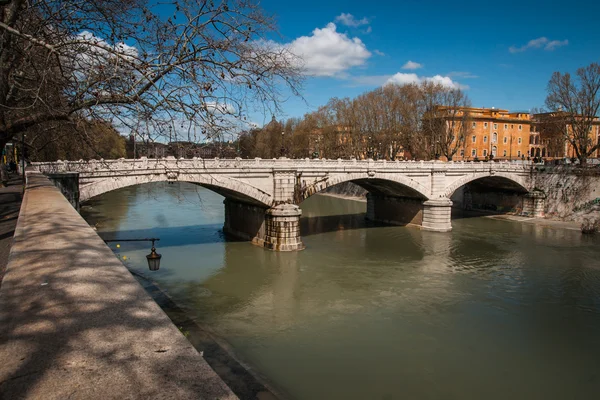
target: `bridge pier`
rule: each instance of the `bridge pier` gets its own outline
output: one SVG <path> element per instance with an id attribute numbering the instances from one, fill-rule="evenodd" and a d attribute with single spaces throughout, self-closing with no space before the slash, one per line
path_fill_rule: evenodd
<path id="1" fill-rule="evenodd" d="M 266 231 L 263 246 L 268 249 L 276 251 L 292 251 L 303 250 L 305 247 L 301 240 L 299 221 L 301 214 L 301 210 L 298 206 L 291 204 L 282 204 L 266 210 L 265 225 Z"/>
<path id="2" fill-rule="evenodd" d="M 421 228 L 424 230 L 440 232 L 448 232 L 452 230 L 451 219 L 451 213 L 452 201 L 446 198 L 441 198 L 439 199 L 434 199 L 423 202 L 423 215 Z"/>
<path id="3" fill-rule="evenodd" d="M 523 204 L 522 211 L 523 215 L 530 216 L 538 218 L 543 218 L 544 214 L 545 200 L 546 196 L 544 192 L 535 190 L 523 196 Z"/>
<path id="4" fill-rule="evenodd" d="M 301 250 L 305 247 L 301 240 L 299 222 L 301 211 L 298 206 L 290 204 L 282 204 L 269 209 L 225 198 L 224 202 L 225 210 L 225 219 L 223 231 L 227 234 L 239 239 L 250 241 L 254 244 L 275 251 L 292 251 Z"/>

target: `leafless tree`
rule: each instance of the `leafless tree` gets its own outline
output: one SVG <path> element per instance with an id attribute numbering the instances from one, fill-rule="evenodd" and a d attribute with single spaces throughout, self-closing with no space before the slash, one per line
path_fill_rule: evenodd
<path id="1" fill-rule="evenodd" d="M 284 89 L 297 95 L 302 81 L 298 61 L 286 48 L 267 40 L 267 35 L 275 31 L 274 21 L 251 0 L 176 0 L 166 3 L 154 0 L 6 0 L 0 3 L 0 147 L 16 135 L 33 126 L 59 120 L 70 121 L 83 118 L 105 120 L 154 137 L 171 134 L 171 139 L 192 134 L 215 134 L 231 128 L 236 120 L 246 120 L 248 111 L 259 105 L 263 109 L 276 111 Z"/>
<path id="2" fill-rule="evenodd" d="M 585 164 L 588 158 L 598 149 L 600 145 L 592 133 L 594 122 L 597 118 L 600 107 L 600 65 L 592 62 L 589 66 L 578 69 L 575 77 L 568 73 L 554 72 L 548 84 L 546 103 L 551 112 L 543 118 L 547 123 L 550 119 L 554 125 L 559 127 L 565 140 L 570 144 L 581 164 Z"/>
<path id="3" fill-rule="evenodd" d="M 420 87 L 423 97 L 425 112 L 422 118 L 422 132 L 426 143 L 425 148 L 430 150 L 430 156 L 436 158 L 443 156 L 450 161 L 460 149 L 464 149 L 465 141 L 471 130 L 471 118 L 467 109 L 471 104 L 465 93 L 458 88 L 449 87 L 430 82 L 423 82 Z"/>

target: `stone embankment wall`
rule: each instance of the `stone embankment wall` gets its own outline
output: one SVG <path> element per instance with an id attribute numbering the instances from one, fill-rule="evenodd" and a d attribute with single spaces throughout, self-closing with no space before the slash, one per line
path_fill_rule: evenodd
<path id="1" fill-rule="evenodd" d="M 535 186 L 546 193 L 545 206 L 545 213 L 547 218 L 581 222 L 586 218 L 600 218 L 600 170 L 596 168 L 591 169 L 579 169 L 566 166 L 559 166 L 555 167 L 539 167 L 535 180 Z"/>

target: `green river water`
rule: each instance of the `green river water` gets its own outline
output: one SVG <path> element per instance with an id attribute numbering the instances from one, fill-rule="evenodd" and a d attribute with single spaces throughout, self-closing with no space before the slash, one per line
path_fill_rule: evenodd
<path id="1" fill-rule="evenodd" d="M 154 273 L 147 270 L 148 243 L 122 243 L 119 249 L 110 244 L 129 268 L 150 277 L 201 325 L 207 327 L 232 346 L 238 356 L 280 392 L 297 399 L 600 399 L 600 237 L 583 236 L 578 232 L 483 218 L 453 219 L 453 232 L 444 234 L 421 231 L 417 228 L 369 226 L 363 221 L 367 203 L 317 195 L 303 202 L 302 236 L 307 250 L 290 253 L 271 252 L 245 242 L 227 241 L 222 234 L 224 198 L 196 185 L 156 183 L 126 188 L 105 194 L 85 204 L 82 213 L 105 239 L 160 237 L 157 247 L 163 257 L 160 270 Z"/>

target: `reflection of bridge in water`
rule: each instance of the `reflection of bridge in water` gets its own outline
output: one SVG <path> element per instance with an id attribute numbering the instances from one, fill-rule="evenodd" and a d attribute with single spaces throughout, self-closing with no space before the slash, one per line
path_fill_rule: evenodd
<path id="1" fill-rule="evenodd" d="M 467 206 L 478 201 L 482 197 L 504 199 L 507 192 L 519 200 L 516 208 L 531 216 L 543 213 L 543 196 L 533 191 L 534 185 L 529 164 L 513 162 L 486 163 L 480 162 L 412 162 L 359 160 L 292 160 L 288 159 L 256 160 L 150 159 L 125 160 L 34 163 L 34 167 L 47 174 L 54 174 L 54 181 L 66 182 L 74 176 L 64 173 L 78 173 L 77 187 L 71 190 L 79 193 L 79 201 L 85 201 L 100 194 L 128 186 L 161 181 L 195 183 L 225 196 L 225 217 L 224 232 L 274 250 L 286 251 L 304 249 L 300 234 L 299 220 L 301 215 L 300 202 L 329 187 L 345 182 L 352 182 L 367 190 L 367 218 L 374 221 L 395 224 L 418 224 L 425 230 L 444 232 L 451 230 L 451 198 Z M 470 186 L 473 190 L 458 190 Z"/>

